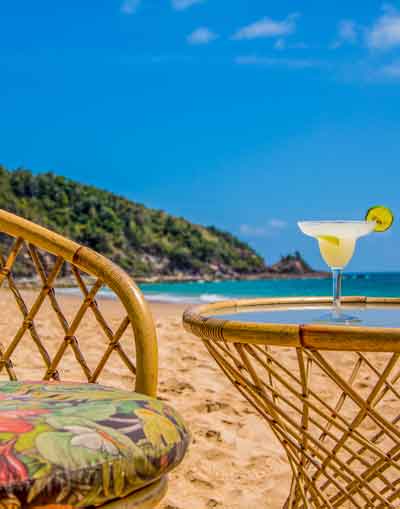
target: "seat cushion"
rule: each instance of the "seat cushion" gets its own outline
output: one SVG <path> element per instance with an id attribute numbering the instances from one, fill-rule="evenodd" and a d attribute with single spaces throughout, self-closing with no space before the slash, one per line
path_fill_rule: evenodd
<path id="1" fill-rule="evenodd" d="M 159 400 L 135 393 L 94 384 L 30 382 L 0 382 L 0 507 L 10 509 L 47 507 L 84 507 L 102 504 L 110 500 L 124 496 L 158 479 L 180 463 L 188 446 L 189 434 L 180 416 L 170 407 Z"/>

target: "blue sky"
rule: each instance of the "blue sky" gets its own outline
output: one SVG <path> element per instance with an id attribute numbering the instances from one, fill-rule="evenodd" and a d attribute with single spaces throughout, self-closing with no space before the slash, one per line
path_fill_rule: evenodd
<path id="1" fill-rule="evenodd" d="M 388 4 L 370 0 L 327 1 L 203 0 L 43 0 L 36 2 L 21 0 L 1 4 L 0 59 L 0 162 L 13 169 L 22 165 L 36 172 L 52 171 L 117 192 L 152 207 L 161 208 L 201 224 L 213 224 L 239 235 L 272 262 L 289 251 L 299 249 L 314 266 L 323 267 L 315 242 L 297 231 L 297 219 L 361 219 L 369 205 L 388 204 L 400 218 L 400 2 Z M 362 239 L 349 270 L 400 270 L 400 222 L 388 233 Z"/>

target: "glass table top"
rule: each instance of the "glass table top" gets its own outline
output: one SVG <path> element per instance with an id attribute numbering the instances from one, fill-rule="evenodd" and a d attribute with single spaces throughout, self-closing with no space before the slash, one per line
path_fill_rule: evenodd
<path id="1" fill-rule="evenodd" d="M 212 317 L 224 320 L 252 323 L 302 324 L 321 323 L 327 324 L 328 323 L 319 321 L 320 316 L 332 309 L 330 305 L 324 305 L 298 306 L 275 306 L 265 307 L 239 308 L 236 312 L 232 309 L 227 308 L 225 313 L 213 314 Z M 361 321 L 353 324 L 345 324 L 351 326 L 400 328 L 400 305 L 343 305 L 342 308 L 344 312 L 356 317 Z M 330 322 L 329 325 L 335 325 Z"/>

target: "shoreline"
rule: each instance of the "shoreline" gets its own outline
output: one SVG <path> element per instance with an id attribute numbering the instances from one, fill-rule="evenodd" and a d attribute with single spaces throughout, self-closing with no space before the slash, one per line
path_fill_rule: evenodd
<path id="1" fill-rule="evenodd" d="M 134 281 L 140 284 L 163 283 L 179 283 L 208 282 L 210 283 L 215 282 L 240 281 L 266 280 L 309 279 L 327 279 L 331 277 L 330 272 L 312 272 L 299 274 L 293 273 L 288 273 L 268 272 L 266 273 L 254 274 L 218 277 L 196 276 L 164 276 L 142 277 L 133 277 Z"/>
<path id="2" fill-rule="evenodd" d="M 332 275 L 328 272 L 313 272 L 300 274 L 286 273 L 272 273 L 253 274 L 242 276 L 211 277 L 203 276 L 163 276 L 141 277 L 130 276 L 136 284 L 152 284 L 175 283 L 205 283 L 224 282 L 245 281 L 268 280 L 296 280 L 319 279 L 329 279 Z M 14 279 L 21 288 L 37 288 L 42 286 L 41 281 L 37 278 L 32 278 L 23 277 Z M 55 287 L 60 288 L 77 288 L 76 280 L 72 278 L 59 278 L 56 282 Z M 91 277 L 83 278 L 89 282 L 93 280 Z"/>

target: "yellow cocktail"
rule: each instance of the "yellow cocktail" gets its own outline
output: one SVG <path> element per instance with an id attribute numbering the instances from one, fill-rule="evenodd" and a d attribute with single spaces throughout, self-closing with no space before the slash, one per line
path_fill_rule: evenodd
<path id="1" fill-rule="evenodd" d="M 306 221 L 297 223 L 302 231 L 302 232 L 317 239 L 319 243 L 320 251 L 322 257 L 329 267 L 343 269 L 349 262 L 353 256 L 357 239 L 374 231 L 376 225 L 375 221 Z"/>
<path id="2" fill-rule="evenodd" d="M 376 229 L 376 221 L 305 221 L 297 223 L 302 232 L 317 239 L 319 244 L 320 252 L 323 259 L 332 270 L 334 287 L 333 290 L 333 300 L 334 308 L 332 313 L 327 316 L 323 317 L 323 321 L 330 321 L 344 323 L 358 321 L 358 319 L 343 314 L 340 310 L 341 284 L 342 274 L 342 270 L 350 261 L 354 253 L 357 239 L 370 233 Z"/>

